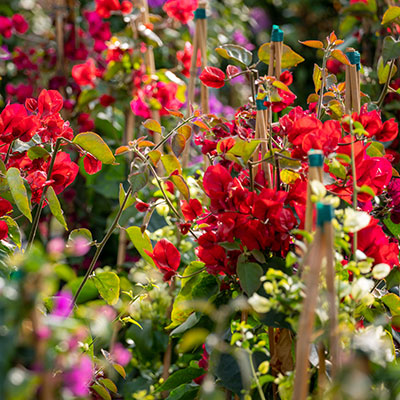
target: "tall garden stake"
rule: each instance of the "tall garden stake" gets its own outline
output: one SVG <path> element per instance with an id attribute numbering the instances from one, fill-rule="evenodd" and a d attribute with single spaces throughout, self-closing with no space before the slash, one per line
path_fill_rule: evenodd
<path id="1" fill-rule="evenodd" d="M 314 207 L 311 198 L 312 193 L 311 182 L 316 180 L 317 181 L 323 183 L 323 173 L 322 169 L 324 158 L 322 151 L 318 150 L 311 150 L 308 154 L 309 163 L 307 192 L 306 207 L 305 226 L 305 230 L 310 233 L 314 230 L 313 227 L 313 215 Z"/>
<path id="2" fill-rule="evenodd" d="M 305 298 L 303 302 L 302 311 L 300 315 L 299 328 L 297 336 L 295 378 L 293 395 L 292 400 L 305 400 L 307 397 L 309 384 L 308 383 L 309 375 L 308 371 L 310 350 L 315 319 L 315 311 L 318 297 L 320 276 L 321 269 L 324 258 L 328 263 L 333 262 L 333 244 L 332 227 L 333 209 L 331 205 L 327 204 L 317 203 L 317 227 L 315 236 L 312 244 L 305 259 L 305 263 L 306 267 L 304 273 L 305 287 Z"/>
<path id="3" fill-rule="evenodd" d="M 352 48 L 346 48 L 346 55 L 352 65 L 345 65 L 345 81 L 346 85 L 345 98 L 345 110 L 346 114 L 351 114 L 351 112 L 359 113 L 360 111 L 360 53 Z"/>
<path id="4" fill-rule="evenodd" d="M 193 105 L 195 98 L 195 91 L 197 75 L 197 65 L 198 53 L 200 50 L 201 62 L 201 68 L 203 71 L 207 64 L 207 29 L 206 8 L 207 2 L 203 0 L 199 2 L 199 6 L 195 12 L 195 27 L 193 39 L 190 73 L 188 86 L 187 101 L 187 118 L 191 115 Z M 207 114 L 209 113 L 209 96 L 208 87 L 201 83 L 200 86 L 200 101 L 202 113 Z M 189 140 L 185 147 L 182 161 L 184 168 L 188 165 L 190 150 L 190 142 Z"/>

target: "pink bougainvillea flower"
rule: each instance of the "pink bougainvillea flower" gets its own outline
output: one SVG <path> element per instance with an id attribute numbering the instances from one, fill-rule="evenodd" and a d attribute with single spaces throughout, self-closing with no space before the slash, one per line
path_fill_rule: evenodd
<path id="1" fill-rule="evenodd" d="M 164 281 L 168 281 L 175 275 L 180 264 L 181 256 L 179 252 L 176 248 L 171 242 L 166 239 L 161 239 L 154 248 L 153 252 L 146 250 L 145 251 L 153 260 L 157 266 L 163 274 Z"/>
<path id="2" fill-rule="evenodd" d="M 205 86 L 216 88 L 220 88 L 224 86 L 225 82 L 225 74 L 221 69 L 214 67 L 208 66 L 207 65 L 202 72 L 199 77 L 202 82 Z"/>
<path id="3" fill-rule="evenodd" d="M 179 21 L 183 24 L 185 24 L 194 18 L 194 12 L 198 6 L 198 0 L 169 0 L 164 4 L 163 8 L 169 17 L 173 18 Z"/>
<path id="4" fill-rule="evenodd" d="M 84 158 L 83 162 L 85 171 L 90 175 L 91 175 L 95 174 L 101 170 L 102 166 L 102 162 L 98 160 L 90 154 L 87 154 Z"/>
<path id="5" fill-rule="evenodd" d="M 29 26 L 26 20 L 22 15 L 18 14 L 14 14 L 12 17 L 12 23 L 13 27 L 18 33 L 22 34 L 24 33 L 28 30 Z"/>
<path id="6" fill-rule="evenodd" d="M 80 64 L 76 65 L 72 68 L 72 76 L 77 84 L 81 86 L 89 85 L 94 87 L 94 82 L 99 73 L 92 58 L 89 58 L 84 64 Z"/>
<path id="7" fill-rule="evenodd" d="M 117 342 L 113 347 L 111 353 L 111 357 L 115 363 L 119 364 L 123 366 L 126 366 L 132 358 L 132 355 L 130 351 L 124 347 L 121 343 Z"/>
<path id="8" fill-rule="evenodd" d="M 9 230 L 8 226 L 6 222 L 2 220 L 0 220 L 0 240 L 3 240 L 7 238 L 8 234 L 8 230 Z"/>
<path id="9" fill-rule="evenodd" d="M 66 387 L 74 396 L 83 397 L 89 395 L 89 387 L 93 377 L 94 370 L 90 356 L 85 355 L 81 355 L 77 363 L 68 371 L 64 373 L 64 382 Z"/>
<path id="10" fill-rule="evenodd" d="M 71 313 L 73 306 L 73 297 L 71 293 L 69 291 L 63 290 L 55 295 L 54 298 L 54 306 L 51 315 L 57 317 L 64 319 L 68 317 Z"/>

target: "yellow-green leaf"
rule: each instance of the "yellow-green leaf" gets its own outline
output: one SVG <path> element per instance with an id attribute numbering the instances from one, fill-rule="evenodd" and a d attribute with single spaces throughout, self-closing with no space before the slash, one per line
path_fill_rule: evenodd
<path id="1" fill-rule="evenodd" d="M 110 305 L 114 305 L 118 302 L 119 298 L 120 288 L 120 280 L 117 274 L 113 272 L 108 271 L 106 272 L 102 272 L 94 274 L 94 281 L 95 285 L 98 290 L 101 297 Z"/>
<path id="2" fill-rule="evenodd" d="M 152 150 L 147 154 L 149 158 L 154 166 L 158 166 L 157 165 L 161 157 L 162 153 L 158 150 Z"/>
<path id="3" fill-rule="evenodd" d="M 390 6 L 386 11 L 383 16 L 381 24 L 384 25 L 391 23 L 400 17 L 400 7 L 396 6 Z"/>
<path id="4" fill-rule="evenodd" d="M 120 364 L 114 363 L 113 366 L 116 371 L 125 379 L 126 375 L 125 369 Z"/>
<path id="5" fill-rule="evenodd" d="M 351 65 L 349 60 L 347 57 L 341 50 L 336 49 L 332 51 L 331 56 L 332 57 L 344 64 L 347 65 Z"/>
<path id="6" fill-rule="evenodd" d="M 68 229 L 67 224 L 63 215 L 63 211 L 61 207 L 60 203 L 54 190 L 52 186 L 49 186 L 46 192 L 46 198 L 49 205 L 50 209 L 51 212 L 54 216 L 61 224 L 67 231 Z"/>
<path id="7" fill-rule="evenodd" d="M 116 392 L 118 391 L 116 385 L 111 380 L 107 378 L 104 378 L 99 380 L 99 382 L 109 390 L 114 393 L 118 393 Z"/>
<path id="8" fill-rule="evenodd" d="M 378 61 L 378 75 L 379 83 L 381 84 L 385 84 L 388 80 L 389 76 L 390 66 L 388 63 L 384 64 L 383 62 L 383 58 L 381 56 Z M 397 68 L 395 64 L 393 64 L 392 71 L 390 79 L 396 74 L 397 70 Z"/>
<path id="9" fill-rule="evenodd" d="M 315 88 L 315 93 L 317 94 L 321 88 L 322 84 L 322 71 L 320 67 L 316 64 L 314 64 L 313 76 L 313 80 Z"/>
<path id="10" fill-rule="evenodd" d="M 161 160 L 165 168 L 167 175 L 169 175 L 177 169 L 180 175 L 182 172 L 182 168 L 180 163 L 176 156 L 171 154 L 167 154 L 169 155 L 165 155 L 161 156 Z"/>
<path id="11" fill-rule="evenodd" d="M 143 328 L 137 321 L 132 318 L 132 317 L 129 316 L 127 317 L 122 318 L 122 321 L 125 323 L 131 323 L 137 326 L 141 329 L 143 329 Z"/>
<path id="12" fill-rule="evenodd" d="M 77 144 L 82 148 L 90 153 L 97 159 L 105 164 L 111 164 L 115 163 L 115 158 L 112 152 L 108 146 L 100 136 L 93 132 L 83 132 L 85 133 L 80 133 L 73 139 L 73 143 Z"/>
<path id="13" fill-rule="evenodd" d="M 128 228 L 127 227 L 126 231 L 130 239 L 137 250 L 144 260 L 154 267 L 155 267 L 154 262 L 151 257 L 146 254 L 144 250 L 151 252 L 153 251 L 152 245 L 150 240 L 148 236 L 144 231 L 142 234 L 140 227 L 136 226 L 132 226 Z"/>
<path id="14" fill-rule="evenodd" d="M 180 175 L 173 175 L 168 178 L 172 181 L 180 193 L 184 196 L 185 200 L 189 201 L 190 197 L 190 193 L 189 188 L 186 182 L 182 176 Z"/>
<path id="15" fill-rule="evenodd" d="M 284 44 L 283 47 L 282 60 L 281 67 L 285 69 L 286 68 L 290 68 L 296 66 L 300 63 L 305 59 L 295 52 L 288 46 Z M 266 64 L 269 64 L 270 60 L 270 43 L 264 43 L 260 48 L 258 52 L 258 56 L 260 60 Z"/>
<path id="16" fill-rule="evenodd" d="M 178 132 L 178 133 L 174 135 L 171 146 L 174 153 L 177 158 L 184 150 L 186 144 L 186 140 L 185 136 L 181 133 Z"/>
<path id="17" fill-rule="evenodd" d="M 90 387 L 103 399 L 106 400 L 112 400 L 111 396 L 108 391 L 105 387 L 97 384 L 95 384 Z"/>
<path id="18" fill-rule="evenodd" d="M 121 208 L 126 195 L 126 193 L 121 182 L 119 189 L 119 202 Z M 128 199 L 123 209 L 124 210 L 131 206 L 135 201 L 134 197 L 131 194 Z"/>
<path id="19" fill-rule="evenodd" d="M 19 170 L 13 167 L 9 168 L 6 174 L 7 180 L 12 196 L 17 207 L 23 215 L 27 217 L 30 222 L 32 222 L 32 217 L 29 198 L 21 176 Z"/>
<path id="20" fill-rule="evenodd" d="M 162 133 L 162 128 L 159 122 L 155 120 L 151 119 L 149 119 L 143 122 L 143 126 L 149 130 L 152 131 L 156 132 L 160 134 Z"/>

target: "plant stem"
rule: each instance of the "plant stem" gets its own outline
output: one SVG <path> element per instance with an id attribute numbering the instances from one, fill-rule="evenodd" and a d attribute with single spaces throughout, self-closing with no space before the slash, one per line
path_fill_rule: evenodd
<path id="1" fill-rule="evenodd" d="M 251 352 L 249 352 L 249 361 L 252 374 L 255 380 L 260 397 L 262 400 L 266 400 L 260 383 L 255 370 Z"/>
<path id="2" fill-rule="evenodd" d="M 72 303 L 74 307 L 78 298 L 83 288 L 93 271 L 96 263 L 104 247 L 109 239 L 116 228 L 125 206 L 125 205 L 132 193 L 132 188 L 130 187 L 126 193 L 124 200 L 120 206 L 119 210 L 117 214 L 102 241 L 100 242 L 92 259 L 89 267 L 77 291 L 74 296 Z"/>
<path id="3" fill-rule="evenodd" d="M 392 71 L 395 63 L 395 59 L 392 59 L 390 63 L 388 77 L 383 88 L 379 98 L 376 103 L 379 108 L 381 108 L 384 100 L 388 91 L 389 86 L 392 75 Z"/>
<path id="4" fill-rule="evenodd" d="M 253 73 L 250 69 L 249 72 L 249 77 L 251 90 L 252 96 L 252 101 L 253 105 L 256 104 L 256 97 L 255 82 Z"/>
<path id="5" fill-rule="evenodd" d="M 6 165 L 9 159 L 12 152 L 12 148 L 14 143 L 14 139 L 9 145 L 6 156 L 4 160 L 4 164 Z"/>
<path id="6" fill-rule="evenodd" d="M 318 102 L 317 111 L 317 118 L 319 119 L 321 118 L 322 110 L 322 106 L 324 90 L 326 82 L 326 77 L 325 73 L 328 56 L 330 52 L 328 48 L 327 50 L 324 54 L 322 66 L 322 80 Z"/>
<path id="7" fill-rule="evenodd" d="M 31 231 L 28 239 L 27 248 L 29 250 L 33 244 L 36 234 L 41 214 L 47 190 L 47 186 L 45 186 L 42 191 L 42 194 L 34 218 Z M 56 141 L 52 156 L 48 170 L 47 174 L 46 181 L 50 180 L 53 170 L 56 157 L 61 145 L 63 138 L 58 138 Z"/>

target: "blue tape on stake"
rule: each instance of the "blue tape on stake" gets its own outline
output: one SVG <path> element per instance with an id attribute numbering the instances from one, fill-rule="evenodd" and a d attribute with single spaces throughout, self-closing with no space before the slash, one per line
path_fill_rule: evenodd
<path id="1" fill-rule="evenodd" d="M 312 167 L 321 167 L 323 166 L 324 158 L 322 151 L 316 150 L 310 150 L 308 153 L 309 166 Z"/>
<path id="2" fill-rule="evenodd" d="M 257 110 L 264 110 L 268 109 L 268 107 L 264 105 L 264 103 L 265 99 L 256 99 L 256 104 Z"/>
<path id="3" fill-rule="evenodd" d="M 194 11 L 194 19 L 206 19 L 206 9 L 204 8 L 199 8 Z"/>
<path id="4" fill-rule="evenodd" d="M 323 226 L 325 222 L 330 222 L 334 217 L 334 212 L 333 208 L 331 204 L 317 203 L 317 225 L 321 227 Z"/>
<path id="5" fill-rule="evenodd" d="M 360 71 L 360 53 L 357 51 L 354 51 L 350 52 L 346 52 L 346 56 L 347 56 L 349 60 L 352 65 L 356 65 L 358 71 L 359 69 Z"/>
<path id="6" fill-rule="evenodd" d="M 271 41 L 276 42 L 282 42 L 283 40 L 284 34 L 282 30 L 280 29 L 278 25 L 273 25 L 271 36 Z"/>

